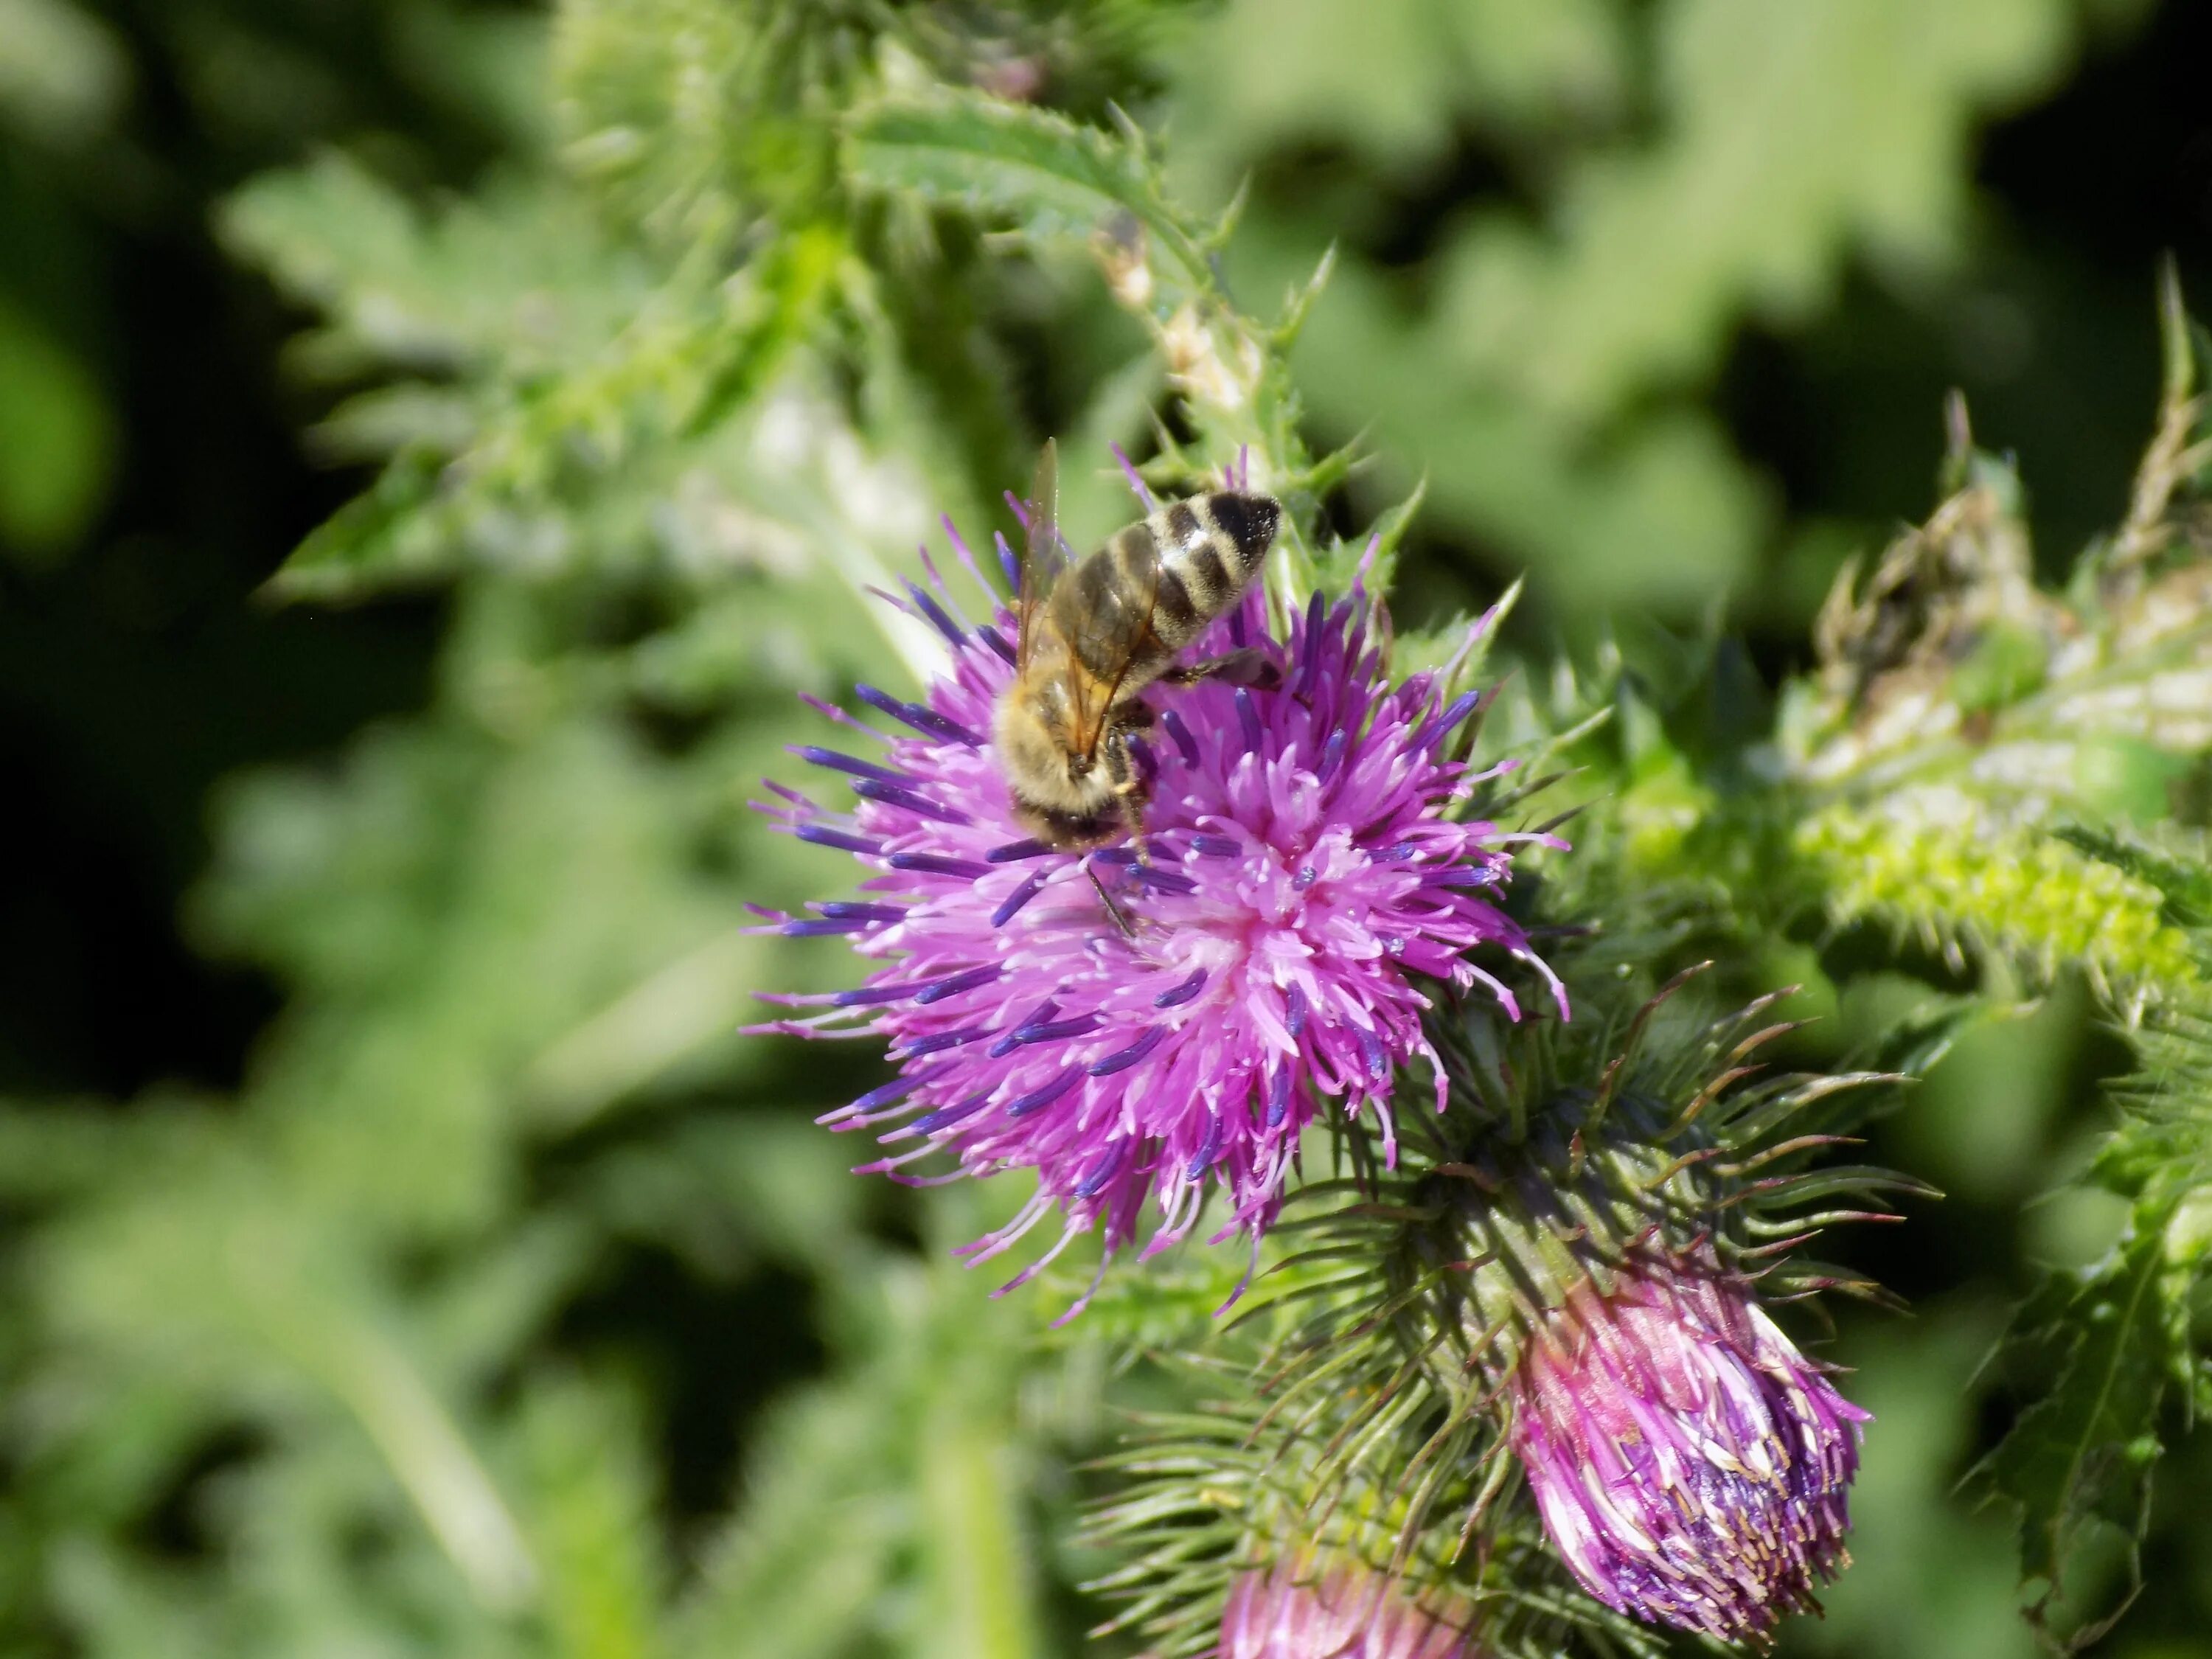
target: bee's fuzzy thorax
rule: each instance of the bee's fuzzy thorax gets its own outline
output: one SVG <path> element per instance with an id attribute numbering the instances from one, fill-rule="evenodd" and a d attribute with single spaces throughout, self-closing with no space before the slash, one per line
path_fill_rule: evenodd
<path id="1" fill-rule="evenodd" d="M 1001 694 L 994 705 L 991 751 L 1009 781 L 1009 794 L 1014 806 L 1077 816 L 1094 815 L 1112 806 L 1112 784 L 1095 769 L 1078 778 L 1066 764 L 1066 745 L 1032 703 Z M 1017 777 L 1024 781 L 1018 788 L 1011 781 Z"/>

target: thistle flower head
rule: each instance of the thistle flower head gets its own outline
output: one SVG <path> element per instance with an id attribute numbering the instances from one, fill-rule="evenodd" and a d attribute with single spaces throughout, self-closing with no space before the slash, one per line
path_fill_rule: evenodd
<path id="1" fill-rule="evenodd" d="M 1273 1219 L 1301 1131 L 1325 1109 L 1377 1115 L 1389 1141 L 1394 1071 L 1419 1056 L 1445 1089 L 1420 1019 L 1437 993 L 1484 987 L 1517 1017 L 1510 991 L 1468 956 L 1486 944 L 1534 962 L 1522 931 L 1498 905 L 1516 836 L 1453 816 L 1478 780 L 1447 748 L 1479 702 L 1472 693 L 1444 704 L 1445 673 L 1386 678 L 1388 630 L 1363 592 L 1328 607 L 1318 596 L 1278 635 L 1256 592 L 1195 645 L 1194 657 L 1250 647 L 1274 671 L 1274 683 L 1154 691 L 1159 724 L 1139 760 L 1149 774 L 1148 863 L 1126 845 L 1073 855 L 1029 840 L 1017 823 L 990 738 L 994 704 L 1014 675 L 1014 618 L 1002 607 L 971 623 L 932 568 L 930 587 L 908 585 L 912 606 L 948 640 L 951 665 L 915 703 L 863 686 L 859 696 L 888 726 L 817 705 L 861 742 L 862 755 L 803 747 L 801 757 L 845 775 L 859 800 L 838 812 L 780 787 L 775 814 L 792 834 L 854 854 L 865 896 L 769 922 L 788 934 L 846 934 L 872 969 L 864 987 L 819 1000 L 826 1008 L 761 1029 L 886 1039 L 900 1077 L 828 1116 L 838 1128 L 876 1130 L 892 1153 L 862 1170 L 901 1173 L 939 1152 L 961 1173 L 1035 1169 L 1038 1192 L 1009 1224 L 968 1248 L 978 1260 L 1004 1249 L 1057 1206 L 1061 1241 L 1098 1226 L 1109 1250 L 1133 1237 L 1146 1196 L 1157 1194 L 1163 1215 L 1148 1249 L 1185 1237 L 1212 1188 L 1227 1194 L 1234 1230 L 1256 1234 Z"/>
<path id="2" fill-rule="evenodd" d="M 1473 1659 L 1477 1650 L 1468 1630 L 1472 1610 L 1456 1598 L 1415 1597 L 1398 1581 L 1357 1564 L 1322 1562 L 1310 1552 L 1298 1552 L 1266 1570 L 1241 1573 L 1231 1587 L 1223 1613 L 1218 1659 Z"/>
<path id="3" fill-rule="evenodd" d="M 1686 1263 L 1651 1259 L 1618 1274 L 1608 1293 L 1581 1284 L 1533 1335 L 1510 1381 L 1510 1444 L 1525 1468 L 1549 1537 L 1583 1587 L 1612 1608 L 1726 1639 L 1765 1638 L 1781 1614 L 1816 1606 L 1813 1590 L 1846 1565 L 1847 1489 L 1857 1468 L 1859 1426 L 1869 1414 L 1848 1402 L 1772 1323 L 1742 1280 Z"/>

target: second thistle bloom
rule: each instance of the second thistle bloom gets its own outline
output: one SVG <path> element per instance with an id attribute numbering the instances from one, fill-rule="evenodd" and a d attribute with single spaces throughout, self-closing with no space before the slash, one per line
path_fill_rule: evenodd
<path id="1" fill-rule="evenodd" d="M 1848 1402 L 1771 1321 L 1741 1280 L 1689 1263 L 1648 1260 L 1624 1273 L 1609 1295 L 1580 1285 L 1533 1334 L 1510 1382 L 1511 1445 L 1524 1466 L 1550 1538 L 1583 1587 L 1612 1608 L 1726 1639 L 1765 1638 L 1783 1614 L 1814 1607 L 1814 1590 L 1846 1565 L 1847 1491 L 1857 1468 L 1859 1426 L 1869 1414 Z"/>
<path id="2" fill-rule="evenodd" d="M 1231 1589 L 1223 1619 L 1218 1659 L 1474 1659 L 1477 1649 L 1468 1631 L 1472 1611 L 1456 1598 L 1417 1597 L 1404 1585 L 1358 1564 L 1327 1564 L 1302 1550 L 1266 1571 L 1249 1571 L 1239 1576 Z"/>
<path id="3" fill-rule="evenodd" d="M 1386 639 L 1364 593 L 1328 607 L 1318 597 L 1278 635 L 1256 592 L 1193 647 L 1194 656 L 1249 647 L 1273 670 L 1273 683 L 1156 692 L 1158 726 L 1139 763 L 1150 769 L 1146 863 L 1127 846 L 1071 855 L 1030 841 L 1017 821 L 990 737 L 994 707 L 1014 673 L 1013 618 L 1001 607 L 974 624 L 935 576 L 911 599 L 952 647 L 951 667 L 918 703 L 860 689 L 890 730 L 820 706 L 861 741 L 860 755 L 809 746 L 798 753 L 847 777 L 858 802 L 836 812 L 787 789 L 775 815 L 799 837 L 852 853 L 862 867 L 864 896 L 772 924 L 793 934 L 846 934 L 873 968 L 865 986 L 774 1028 L 810 1036 L 874 1036 L 887 1040 L 900 1077 L 830 1115 L 838 1127 L 873 1129 L 894 1152 L 867 1169 L 900 1172 L 938 1152 L 969 1174 L 1033 1168 L 1040 1188 L 1013 1223 L 971 1248 L 980 1257 L 1004 1249 L 1057 1207 L 1066 1239 L 1098 1226 L 1110 1249 L 1132 1237 L 1149 1194 L 1163 1211 L 1153 1248 L 1185 1236 L 1210 1189 L 1227 1194 L 1233 1229 L 1258 1233 L 1273 1217 L 1300 1133 L 1332 1100 L 1346 1115 L 1375 1115 L 1388 1141 L 1395 1070 L 1418 1059 L 1445 1085 L 1420 1022 L 1437 990 L 1486 987 L 1518 1016 L 1510 993 L 1468 956 L 1486 944 L 1540 965 L 1498 900 L 1516 836 L 1454 814 L 1477 780 L 1448 749 L 1477 700 L 1445 701 L 1439 675 L 1389 682 Z"/>

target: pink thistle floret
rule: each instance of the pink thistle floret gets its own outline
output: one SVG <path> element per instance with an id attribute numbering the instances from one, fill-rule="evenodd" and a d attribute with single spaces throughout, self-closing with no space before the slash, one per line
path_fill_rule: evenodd
<path id="1" fill-rule="evenodd" d="M 1467 1631 L 1469 1610 L 1461 1598 L 1414 1597 L 1400 1583 L 1360 1565 L 1318 1565 L 1309 1552 L 1303 1552 L 1265 1571 L 1248 1571 L 1236 1578 L 1224 1607 L 1218 1659 L 1473 1659 L 1477 1650 Z"/>
<path id="2" fill-rule="evenodd" d="M 769 998 L 824 1006 L 756 1030 L 885 1039 L 901 1075 L 823 1120 L 878 1133 L 892 1154 L 860 1169 L 920 1180 L 912 1166 L 941 1152 L 967 1174 L 1033 1168 L 1039 1190 L 1010 1224 L 967 1248 L 977 1261 L 1002 1252 L 1057 1206 L 1064 1218 L 1060 1242 L 1101 1227 L 1109 1252 L 1133 1237 L 1146 1196 L 1158 1193 L 1162 1215 L 1148 1251 L 1186 1237 L 1211 1188 L 1228 1195 L 1231 1231 L 1258 1235 L 1274 1217 L 1301 1133 L 1330 1101 L 1349 1118 L 1372 1111 L 1391 1149 L 1393 1073 L 1416 1058 L 1429 1068 L 1440 1108 L 1446 1083 L 1420 1024 L 1437 991 L 1483 988 L 1517 1018 L 1512 992 L 1468 956 L 1485 945 L 1523 959 L 1565 997 L 1498 902 L 1515 842 L 1541 839 L 1451 816 L 1480 779 L 1445 750 L 1478 702 L 1471 693 L 1443 707 L 1438 676 L 1385 680 L 1386 635 L 1362 593 L 1328 608 L 1319 598 L 1277 639 L 1256 592 L 1198 643 L 1194 657 L 1251 645 L 1278 671 L 1279 684 L 1154 691 L 1160 721 L 1139 759 L 1150 773 L 1146 863 L 1126 845 L 1073 855 L 1024 838 L 989 741 L 994 702 L 1014 675 L 1014 618 L 994 603 L 991 622 L 972 626 L 932 569 L 902 604 L 933 623 L 951 644 L 951 668 L 914 704 L 864 685 L 859 698 L 898 729 L 882 731 L 825 703 L 817 709 L 868 742 L 866 756 L 799 747 L 800 757 L 844 775 L 859 800 L 838 813 L 778 785 L 769 811 L 791 834 L 854 854 L 866 872 L 861 900 L 817 904 L 807 918 L 769 917 L 783 933 L 847 935 L 874 968 L 862 988 L 820 998 Z"/>
<path id="3" fill-rule="evenodd" d="M 1584 1283 L 1539 1328 L 1510 1382 L 1511 1445 L 1524 1466 L 1550 1539 L 1583 1588 L 1613 1609 L 1727 1640 L 1765 1641 L 1783 1613 L 1818 1608 L 1813 1591 L 1847 1565 L 1848 1488 L 1856 1472 L 1861 1428 L 1870 1414 L 1848 1402 L 1773 1323 L 1742 1280 L 1705 1267 L 1660 1262 L 1641 1264 L 1607 1297 Z"/>

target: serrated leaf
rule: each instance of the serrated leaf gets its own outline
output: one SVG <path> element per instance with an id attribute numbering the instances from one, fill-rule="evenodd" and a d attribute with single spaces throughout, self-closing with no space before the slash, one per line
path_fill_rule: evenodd
<path id="1" fill-rule="evenodd" d="M 790 1401 L 760 1426 L 757 1453 L 746 1482 L 748 1504 L 709 1553 L 700 1588 L 672 1623 L 671 1650 L 684 1659 L 823 1659 L 854 1650 L 853 1612 L 876 1603 L 896 1577 L 893 1556 L 907 1523 L 896 1486 L 884 1473 L 899 1450 L 890 1438 L 897 1426 L 856 1387 L 821 1387 Z"/>
<path id="2" fill-rule="evenodd" d="M 2153 1472 L 2162 1449 L 2156 1426 L 2185 1333 L 2170 1296 L 2166 1258 L 2156 1231 L 2134 1235 L 2087 1278 L 2057 1275 L 2021 1309 L 1995 1359 L 1998 1370 L 2027 1401 L 2008 1435 L 1969 1478 L 1985 1495 L 2012 1504 L 2019 1518 L 2023 1583 L 2035 1592 L 2028 1615 L 2051 1638 L 2069 1649 L 2085 1645 L 2107 1630 L 2142 1583 L 2137 1551 L 2147 1522 Z M 2125 1553 L 2125 1587 L 2118 1590 L 2100 1581 L 2096 1555 L 2117 1542 Z"/>
<path id="3" fill-rule="evenodd" d="M 1185 455 L 1168 439 L 1166 454 L 1188 484 L 1235 471 L 1251 486 L 1280 495 L 1290 512 L 1267 582 L 1285 610 L 1301 608 L 1316 586 L 1341 591 L 1350 573 L 1323 568 L 1306 536 L 1329 474 L 1310 463 L 1300 432 L 1302 411 L 1274 336 L 1237 309 L 1218 283 L 1204 232 L 1170 203 L 1140 133 L 1127 121 L 1118 137 L 1038 109 L 950 91 L 925 101 L 888 102 L 860 112 L 849 129 L 844 155 L 847 173 L 861 189 L 959 208 L 987 224 L 1011 225 L 1031 238 L 1085 240 L 1098 257 L 1115 300 L 1143 319 L 1198 438 Z"/>
<path id="4" fill-rule="evenodd" d="M 368 489 L 312 531 L 265 585 L 267 596 L 282 601 L 336 604 L 441 580 L 450 574 L 450 561 L 432 520 L 438 468 L 426 458 L 404 457 L 389 465 Z"/>
<path id="5" fill-rule="evenodd" d="M 342 409 L 329 437 L 354 455 L 373 441 L 394 456 L 378 483 L 312 534 L 269 585 L 277 599 L 341 602 L 486 566 L 547 573 L 684 560 L 684 491 L 703 477 L 738 474 L 726 453 L 737 421 L 835 314 L 850 255 L 842 234 L 820 223 L 759 239 L 735 273 L 720 252 L 656 271 L 632 249 L 611 242 L 574 195 L 550 184 L 495 185 L 474 200 L 428 212 L 355 163 L 331 156 L 307 168 L 260 177 L 226 203 L 220 226 L 230 246 L 328 319 L 295 356 L 295 367 L 328 380 L 395 374 L 403 378 Z"/>
<path id="6" fill-rule="evenodd" d="M 2166 920 L 2178 927 L 2191 929 L 2212 928 L 2212 857 L 2201 831 L 2189 832 L 2165 825 L 2142 834 L 2086 825 L 2063 826 L 2054 832 L 2057 837 L 2087 855 L 2115 866 L 2157 889 L 2165 896 Z"/>
<path id="7" fill-rule="evenodd" d="M 441 369 L 497 360 L 516 374 L 542 373 L 585 356 L 623 327 L 649 291 L 649 272 L 638 259 L 608 243 L 578 199 L 553 181 L 503 179 L 473 198 L 428 212 L 361 164 L 334 152 L 298 168 L 259 174 L 220 204 L 216 229 L 234 258 L 261 270 L 289 295 L 324 313 L 325 326 L 307 340 L 301 365 L 324 378 L 349 378 L 370 367 Z"/>
<path id="8" fill-rule="evenodd" d="M 1322 418 L 1344 430 L 1372 425 L 1390 483 L 1426 465 L 1439 519 L 1498 544 L 1539 576 L 1548 596 L 1655 605 L 1683 616 L 1740 577 L 1769 534 L 1762 488 L 1704 410 L 1668 394 L 1710 374 L 1743 317 L 1799 318 L 1829 301 L 1837 274 L 1856 252 L 1926 268 L 1948 258 L 1966 214 L 1957 158 L 1984 114 L 2038 85 L 2066 52 L 2069 15 L 2059 0 L 1968 0 L 1936 8 L 1901 0 L 1814 0 L 1779 9 L 1753 0 L 1686 0 L 1650 9 L 1621 40 L 1620 8 L 1565 33 L 1532 99 L 1555 118 L 1579 81 L 1606 99 L 1620 67 L 1647 54 L 1652 73 L 1630 96 L 1660 112 L 1656 127 L 1624 122 L 1606 140 L 1566 149 L 1530 214 L 1478 207 L 1426 270 L 1427 308 L 1409 315 L 1398 274 L 1355 254 L 1310 331 L 1299 360 L 1306 393 Z M 1492 76 L 1437 74 L 1450 49 L 1414 4 L 1318 5 L 1233 8 L 1188 84 L 1186 118 L 1203 134 L 1238 119 L 1222 173 L 1273 162 L 1267 146 L 1318 136 L 1417 152 Z M 1263 198 L 1239 254 L 1258 291 L 1294 278 L 1336 228 L 1267 207 Z M 1455 5 L 1468 61 L 1491 70 L 1516 56 L 1526 16 L 1585 8 Z M 1241 51 L 1239 29 L 1268 38 L 1270 52 Z M 1365 119 L 1377 98 L 1391 105 L 1388 119 Z"/>
<path id="9" fill-rule="evenodd" d="M 887 192 L 915 191 L 931 200 L 959 205 L 981 219 L 1011 221 L 1034 235 L 1085 235 L 1101 229 L 1119 211 L 1133 215 L 1191 271 L 1202 267 L 1202 257 L 1182 226 L 1164 205 L 1157 177 L 1128 144 L 1043 110 L 974 96 L 950 95 L 926 103 L 889 103 L 864 111 L 853 121 L 845 148 L 848 174 L 865 187 Z"/>
<path id="10" fill-rule="evenodd" d="M 2127 1115 L 2099 1150 L 2089 1173 L 2098 1183 L 2134 1201 L 2141 1230 L 2164 1231 L 2170 1265 L 2185 1279 L 2203 1273 L 2209 1263 L 2199 1227 L 2206 1194 L 2212 1191 L 2212 1012 L 2199 1002 L 2156 1011 L 2135 1036 L 2139 1056 L 2136 1073 L 2112 1086 L 2112 1096 Z M 2177 1303 L 2187 1290 L 2185 1281 L 2172 1292 Z"/>

